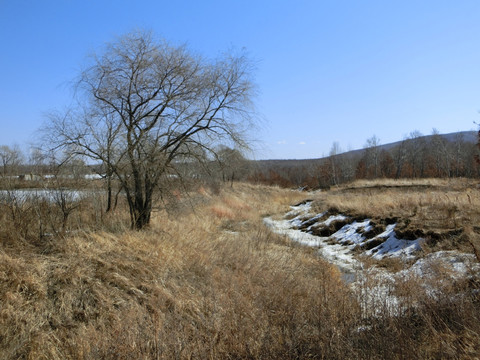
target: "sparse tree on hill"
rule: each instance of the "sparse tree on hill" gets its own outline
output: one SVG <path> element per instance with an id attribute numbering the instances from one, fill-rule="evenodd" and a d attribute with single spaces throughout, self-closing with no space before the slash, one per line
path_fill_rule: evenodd
<path id="1" fill-rule="evenodd" d="M 407 161 L 411 168 L 411 172 L 410 176 L 414 178 L 421 177 L 423 176 L 423 171 L 425 164 L 424 160 L 425 158 L 426 143 L 423 134 L 417 130 L 414 131 L 409 134 L 409 140 L 407 143 Z"/>
<path id="2" fill-rule="evenodd" d="M 455 134 L 452 145 L 452 175 L 456 177 L 464 176 L 466 160 L 465 157 L 467 153 L 464 140 L 462 134 Z"/>
<path id="3" fill-rule="evenodd" d="M 331 171 L 331 181 L 333 185 L 338 185 L 339 183 L 339 174 L 340 170 L 339 165 L 339 160 L 338 156 L 342 151 L 338 142 L 334 141 L 332 145 L 329 155 L 329 160 Z"/>
<path id="4" fill-rule="evenodd" d="M 132 228 L 141 229 L 149 224 L 155 193 L 166 190 L 159 187 L 161 179 L 174 172 L 176 162 L 188 162 L 188 158 L 197 158 L 199 148 L 205 154 L 214 153 L 219 143 L 235 144 L 239 148 L 245 147 L 245 132 L 252 124 L 251 100 L 253 93 L 250 64 L 245 56 L 227 55 L 217 60 L 208 60 L 192 54 L 183 46 L 173 46 L 163 41 L 156 41 L 151 34 L 143 32 L 132 32 L 107 45 L 105 49 L 94 57 L 92 64 L 80 74 L 77 91 L 82 108 L 51 117 L 48 130 L 58 147 L 70 147 L 78 153 L 102 162 L 115 177 L 124 191 L 129 207 Z"/>
<path id="5" fill-rule="evenodd" d="M 370 175 L 369 177 L 378 178 L 379 160 L 379 150 L 380 140 L 375 134 L 371 138 L 367 139 L 365 146 L 365 163 L 367 174 L 367 176 Z"/>
<path id="6" fill-rule="evenodd" d="M 430 145 L 431 153 L 434 163 L 435 172 L 435 176 L 439 177 L 443 177 L 448 176 L 449 161 L 450 155 L 448 149 L 448 141 L 442 136 L 440 134 L 437 129 L 432 129 L 432 135 Z"/>
<path id="7" fill-rule="evenodd" d="M 358 160 L 354 155 L 350 154 L 348 152 L 340 155 L 338 158 L 340 173 L 340 181 L 338 182 L 342 183 L 350 181 L 354 179 L 355 177 L 355 171 L 357 164 Z"/>
<path id="8" fill-rule="evenodd" d="M 385 178 L 389 178 L 393 177 L 394 173 L 394 162 L 392 157 L 388 151 L 384 150 L 380 151 L 379 159 L 380 157 L 379 166 L 380 175 Z"/>
<path id="9" fill-rule="evenodd" d="M 392 149 L 391 153 L 393 158 L 395 170 L 395 177 L 396 179 L 400 178 L 403 174 L 403 171 L 407 156 L 407 144 L 406 146 L 407 139 L 405 138 L 401 141 L 399 145 Z"/>

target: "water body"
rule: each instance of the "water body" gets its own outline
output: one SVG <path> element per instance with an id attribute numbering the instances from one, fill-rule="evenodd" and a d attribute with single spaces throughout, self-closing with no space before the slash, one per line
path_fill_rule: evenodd
<path id="1" fill-rule="evenodd" d="M 22 203 L 34 200 L 38 200 L 51 202 L 55 202 L 62 199 L 66 201 L 77 201 L 96 194 L 101 195 L 103 192 L 88 190 L 60 189 L 17 189 L 13 190 L 0 190 L 0 202 L 11 202 L 13 201 Z"/>

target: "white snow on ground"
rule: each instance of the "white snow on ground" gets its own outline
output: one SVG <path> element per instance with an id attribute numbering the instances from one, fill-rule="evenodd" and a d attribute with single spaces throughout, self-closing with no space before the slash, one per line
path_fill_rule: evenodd
<path id="1" fill-rule="evenodd" d="M 302 204 L 295 206 L 291 206 L 291 211 L 290 211 L 286 214 L 285 215 L 286 219 L 287 217 L 291 217 L 295 217 L 290 220 L 289 220 L 292 226 L 299 227 L 304 221 L 305 220 L 301 220 L 310 213 L 312 203 L 313 202 L 309 201 Z"/>
<path id="2" fill-rule="evenodd" d="M 276 233 L 288 236 L 291 239 L 303 245 L 314 247 L 320 246 L 325 239 L 325 238 L 318 237 L 292 228 L 292 223 L 296 223 L 294 222 L 299 220 L 295 219 L 289 220 L 274 220 L 270 218 L 265 218 L 264 221 L 266 225 L 272 229 Z"/>
<path id="3" fill-rule="evenodd" d="M 362 222 L 355 221 L 350 224 L 346 225 L 331 236 L 339 241 L 337 242 L 344 244 L 348 244 L 352 243 L 356 244 L 360 244 L 364 243 L 365 237 L 358 231 L 368 231 L 371 229 L 370 220 L 367 219 Z M 331 216 L 328 220 L 332 218 L 338 218 L 338 214 L 337 216 Z M 347 219 L 344 215 L 341 220 Z"/>
<path id="4" fill-rule="evenodd" d="M 393 257 L 397 257 L 401 256 L 405 258 L 415 258 L 415 253 L 421 250 L 420 244 L 424 240 L 420 238 L 415 240 L 407 240 L 397 239 L 393 233 L 385 242 L 378 246 L 366 252 L 367 254 L 377 259 L 381 259 L 387 256 Z"/>
<path id="5" fill-rule="evenodd" d="M 394 257 L 401 257 L 407 259 L 411 259 L 415 257 L 415 253 L 421 250 L 421 244 L 424 240 L 421 238 L 414 240 L 407 240 L 399 239 L 396 237 L 394 229 L 397 224 L 392 224 L 387 226 L 385 231 L 371 240 L 380 239 L 386 239 L 383 243 L 367 251 L 366 254 L 377 259 L 381 259 L 387 256 Z"/>
<path id="6" fill-rule="evenodd" d="M 347 217 L 343 215 L 332 215 L 326 220 L 321 224 L 328 226 L 332 223 L 336 221 L 340 221 L 348 219 L 347 218 Z"/>
<path id="7" fill-rule="evenodd" d="M 315 221 L 321 218 L 326 213 L 323 213 L 316 215 L 314 217 L 306 219 L 305 221 L 301 215 L 294 218 L 295 219 L 290 220 L 291 224 L 295 227 L 299 227 L 303 226 L 308 222 Z"/>
<path id="8" fill-rule="evenodd" d="M 309 214 L 311 209 L 312 203 L 312 201 L 307 201 L 299 205 L 289 207 L 292 209 L 284 216 L 287 217 L 293 215 Z"/>
<path id="9" fill-rule="evenodd" d="M 441 274 L 442 276 L 449 275 L 451 278 L 456 279 L 470 272 L 478 271 L 478 262 L 473 254 L 467 254 L 456 251 L 439 251 L 427 255 L 423 258 L 419 259 L 408 269 L 400 271 L 399 274 L 406 275 L 412 275 L 420 277 L 434 277 Z"/>
<path id="10" fill-rule="evenodd" d="M 406 240 L 398 239 L 395 235 L 395 224 L 390 224 L 392 225 L 388 225 L 385 231 L 379 235 L 375 237 L 375 239 L 382 238 L 386 238 L 385 242 L 377 246 L 372 249 L 367 251 L 366 254 L 371 256 L 377 259 L 382 259 L 386 256 L 401 257 L 408 259 L 414 258 L 416 252 L 422 249 L 420 245 L 423 241 L 423 239 L 419 238 L 415 240 Z"/>
<path id="11" fill-rule="evenodd" d="M 467 276 L 471 273 L 480 271 L 480 266 L 473 255 L 461 253 L 456 251 L 441 251 L 426 255 L 416 261 L 408 268 L 393 274 L 383 268 L 374 267 L 365 268 L 362 262 L 355 258 L 352 250 L 369 242 L 385 239 L 381 244 L 362 253 L 377 259 L 382 259 L 386 257 L 396 257 L 402 260 L 414 260 L 421 248 L 422 239 L 410 240 L 398 239 L 395 234 L 395 224 L 387 225 L 385 231 L 372 239 L 367 240 L 363 234 L 371 229 L 370 220 L 356 221 L 346 225 L 329 237 L 316 236 L 310 233 L 312 226 L 328 225 L 335 221 L 348 219 L 342 215 L 333 215 L 322 221 L 326 213 L 311 215 L 311 201 L 304 204 L 292 207 L 290 212 L 286 216 L 292 219 L 275 220 L 268 218 L 264 219 L 265 224 L 275 232 L 287 236 L 294 241 L 304 245 L 318 248 L 320 255 L 341 270 L 347 283 L 363 302 L 361 306 L 367 316 L 382 316 L 388 314 L 397 314 L 402 311 L 398 297 L 392 294 L 396 280 L 416 277 L 422 280 L 423 285 L 431 296 L 435 296 L 441 292 L 442 283 L 438 284 L 439 273 L 445 278 L 446 273 L 453 279 Z M 310 223 L 305 232 L 298 228 Z"/>
<path id="12" fill-rule="evenodd" d="M 271 218 L 264 218 L 265 224 L 275 232 L 279 234 L 287 236 L 294 241 L 303 245 L 313 247 L 317 247 L 321 256 L 331 263 L 336 265 L 345 275 L 344 277 L 350 282 L 353 278 L 353 273 L 361 268 L 361 263 L 354 258 L 351 253 L 351 247 L 339 244 L 329 244 L 329 238 L 316 236 L 310 233 L 298 230 L 298 227 L 315 218 L 316 220 L 323 217 L 325 213 L 309 216 L 311 208 L 311 201 L 301 205 L 291 207 L 291 211 L 286 214 L 286 218 L 294 216 L 291 220 L 274 220 Z M 340 216 L 336 218 L 341 221 L 347 217 Z M 331 220 L 327 223 L 329 224 L 335 220 Z M 309 231 L 311 226 L 306 229 Z"/>
<path id="13" fill-rule="evenodd" d="M 300 205 L 291 207 L 291 211 L 288 212 L 285 217 L 294 217 L 289 220 L 274 220 L 270 218 L 264 219 L 265 223 L 274 231 L 281 234 L 286 235 L 295 241 L 301 244 L 314 247 L 318 247 L 323 257 L 335 264 L 344 270 L 349 270 L 353 271 L 357 266 L 359 262 L 353 256 L 352 251 L 355 247 L 364 245 L 373 240 L 386 239 L 383 243 L 365 252 L 368 255 L 380 260 L 385 257 L 393 257 L 414 258 L 416 252 L 421 250 L 420 244 L 424 240 L 420 239 L 411 241 L 396 238 L 394 230 L 395 224 L 388 225 L 385 231 L 372 239 L 366 239 L 363 233 L 371 230 L 370 220 L 356 221 L 345 225 L 340 229 L 329 237 L 323 237 L 312 235 L 311 230 L 313 226 L 328 226 L 337 221 L 343 221 L 349 219 L 345 216 L 340 214 L 331 215 L 325 220 L 321 222 L 321 218 L 325 217 L 326 213 L 315 214 L 311 214 L 311 201 Z M 304 227 L 307 223 L 311 224 L 303 231 L 298 229 Z"/>
<path id="14" fill-rule="evenodd" d="M 396 282 L 414 279 L 425 291 L 430 299 L 440 299 L 444 297 L 444 289 L 452 286 L 452 281 L 468 278 L 480 271 L 480 265 L 473 254 L 461 253 L 457 251 L 440 251 L 426 255 L 419 259 L 411 266 L 394 274 L 387 271 L 374 267 L 362 271 L 358 274 L 355 282 L 351 284 L 352 289 L 362 301 L 361 305 L 365 315 L 382 316 L 387 314 L 398 315 L 408 308 L 408 302 L 403 301 L 393 292 Z M 411 302 L 410 306 L 415 305 Z"/>

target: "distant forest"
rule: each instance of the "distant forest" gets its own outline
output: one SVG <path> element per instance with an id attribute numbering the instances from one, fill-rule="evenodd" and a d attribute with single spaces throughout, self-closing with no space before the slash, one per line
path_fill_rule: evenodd
<path id="1" fill-rule="evenodd" d="M 289 187 L 324 188 L 358 179 L 397 178 L 462 177 L 476 178 L 480 176 L 480 170 L 478 136 L 477 132 L 470 131 L 447 134 L 440 134 L 435 131 L 432 135 L 424 136 L 415 130 L 403 140 L 392 144 L 380 145 L 379 139 L 374 136 L 367 140 L 364 149 L 342 153 L 338 143 L 333 143 L 329 156 L 324 158 L 307 160 L 263 160 L 255 162 L 255 167 L 247 178 L 252 182 Z"/>

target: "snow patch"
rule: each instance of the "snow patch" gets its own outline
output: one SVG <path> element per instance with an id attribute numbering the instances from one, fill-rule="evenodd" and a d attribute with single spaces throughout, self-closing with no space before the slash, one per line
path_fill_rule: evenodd
<path id="1" fill-rule="evenodd" d="M 370 224 L 370 220 L 367 219 L 362 222 L 355 221 L 342 227 L 342 228 L 332 235 L 332 238 L 336 238 L 339 243 L 344 244 L 354 243 L 355 244 L 361 244 L 365 242 L 365 236 L 362 235 L 360 231 L 369 231 L 371 228 Z M 346 219 L 346 217 L 343 218 Z"/>
<path id="2" fill-rule="evenodd" d="M 328 219 L 323 222 L 323 225 L 328 226 L 332 223 L 336 221 L 342 221 L 347 219 L 347 217 L 343 215 L 333 215 L 328 218 Z"/>
<path id="3" fill-rule="evenodd" d="M 377 259 L 382 259 L 387 256 L 396 257 L 402 257 L 407 259 L 411 259 L 415 257 L 415 253 L 421 250 L 421 245 L 424 240 L 421 238 L 414 240 L 410 240 L 398 239 L 394 231 L 396 224 L 391 224 L 386 227 L 386 230 L 382 233 L 364 243 L 364 244 L 379 239 L 386 239 L 383 243 L 367 251 L 366 254 Z"/>

